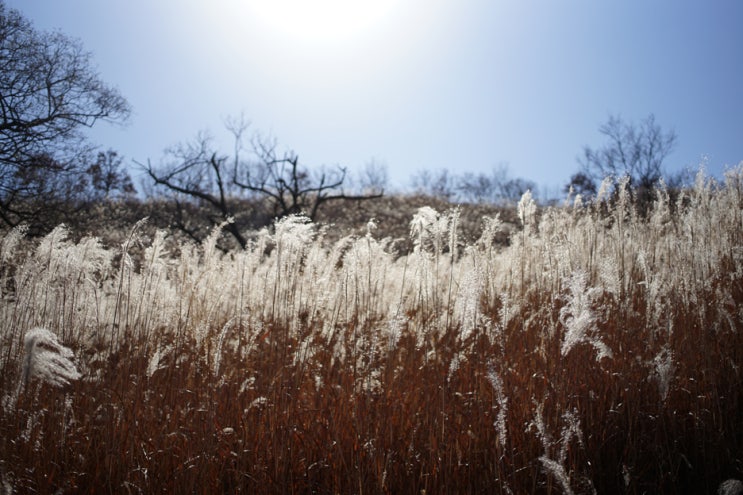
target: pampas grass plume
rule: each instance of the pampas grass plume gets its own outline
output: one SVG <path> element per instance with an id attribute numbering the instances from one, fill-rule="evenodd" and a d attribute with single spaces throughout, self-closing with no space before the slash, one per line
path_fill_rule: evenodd
<path id="1" fill-rule="evenodd" d="M 64 386 L 77 379 L 81 376 L 72 360 L 73 352 L 68 348 L 60 344 L 57 336 L 46 328 L 38 327 L 28 331 L 24 339 L 24 358 L 22 368 L 22 383 L 25 388 L 32 379 L 37 378 L 54 386 Z"/>
<path id="2" fill-rule="evenodd" d="M 717 491 L 718 495 L 739 495 L 743 494 L 743 484 L 740 480 L 734 479 L 728 479 L 720 484 Z"/>

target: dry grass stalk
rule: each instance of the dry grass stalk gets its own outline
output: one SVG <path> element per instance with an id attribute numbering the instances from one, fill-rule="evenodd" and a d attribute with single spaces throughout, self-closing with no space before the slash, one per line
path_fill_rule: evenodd
<path id="1" fill-rule="evenodd" d="M 488 220 L 478 242 L 462 245 L 457 211 L 420 210 L 411 225 L 411 254 L 399 255 L 392 242 L 367 233 L 330 242 L 322 229 L 299 218 L 284 219 L 273 230 L 256 233 L 244 251 L 225 253 L 215 249 L 219 229 L 202 245 L 170 242 L 164 231 L 149 239 L 133 230 L 124 247 L 107 248 L 94 238 L 71 243 L 62 228 L 37 244 L 11 233 L 3 245 L 2 291 L 0 309 L 0 394 L 11 399 L 19 384 L 37 382 L 36 394 L 20 394 L 0 412 L 0 481 L 15 491 L 251 492 L 396 493 L 480 492 L 501 493 L 674 493 L 684 489 L 712 493 L 723 479 L 740 478 L 743 347 L 743 186 L 741 167 L 719 184 L 701 175 L 695 187 L 674 198 L 660 190 L 655 207 L 642 219 L 621 184 L 614 197 L 608 182 L 597 201 L 572 201 L 564 207 L 538 210 L 527 195 L 519 204 L 523 228 L 512 234 L 508 247 L 493 242 L 504 228 L 498 218 Z"/>

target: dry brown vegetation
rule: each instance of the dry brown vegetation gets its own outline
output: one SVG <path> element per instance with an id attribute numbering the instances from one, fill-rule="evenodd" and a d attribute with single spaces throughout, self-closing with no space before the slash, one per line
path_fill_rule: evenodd
<path id="1" fill-rule="evenodd" d="M 572 198 L 563 206 L 538 211 L 527 194 L 518 205 L 518 228 L 511 232 L 497 216 L 483 218 L 477 234 L 462 235 L 463 216 L 456 210 L 420 208 L 408 218 L 376 214 L 380 225 L 346 238 L 295 217 L 286 217 L 269 230 L 254 233 L 246 250 L 224 252 L 217 249 L 218 229 L 201 244 L 170 241 L 167 231 L 151 232 L 138 222 L 107 247 L 94 237 L 75 238 L 61 226 L 43 239 L 25 239 L 21 228 L 5 234 L 0 247 L 0 487 L 7 492 L 221 493 L 713 493 L 722 480 L 743 476 L 743 383 L 743 169 L 738 168 L 720 184 L 700 174 L 695 187 L 672 201 L 663 190 L 645 219 L 640 217 L 621 186 L 609 202 L 605 188 L 594 203 Z M 406 226 L 410 252 L 384 237 L 392 221 Z M 354 209 L 362 226 L 370 219 Z M 44 326 L 51 334 L 30 330 Z"/>

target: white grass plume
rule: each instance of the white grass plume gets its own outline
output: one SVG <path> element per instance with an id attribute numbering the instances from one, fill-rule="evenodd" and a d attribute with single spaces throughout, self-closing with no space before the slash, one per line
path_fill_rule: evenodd
<path id="1" fill-rule="evenodd" d="M 433 242 L 437 233 L 440 238 L 440 232 L 437 232 L 436 226 L 439 220 L 439 213 L 434 209 L 427 206 L 419 207 L 410 224 L 410 236 L 413 241 L 415 251 L 426 250 L 426 247 Z"/>
<path id="2" fill-rule="evenodd" d="M 26 235 L 29 228 L 27 224 L 20 224 L 8 232 L 0 241 L 0 261 L 4 264 L 8 263 L 21 241 Z"/>
<path id="3" fill-rule="evenodd" d="M 537 206 L 532 194 L 531 190 L 527 190 L 522 196 L 517 205 L 517 210 L 520 221 L 525 230 L 528 230 L 532 228 L 536 225 L 536 220 Z"/>
<path id="4" fill-rule="evenodd" d="M 494 425 L 498 434 L 497 439 L 501 447 L 505 447 L 508 432 L 507 431 L 508 398 L 504 391 L 504 384 L 500 375 L 491 367 L 488 373 L 488 379 L 493 387 L 499 408 Z"/>
<path id="5" fill-rule="evenodd" d="M 560 311 L 560 320 L 566 329 L 561 349 L 562 356 L 566 356 L 574 346 L 580 343 L 587 343 L 593 346 L 597 352 L 596 360 L 599 361 L 605 357 L 613 358 L 612 350 L 596 336 L 596 318 L 592 306 L 597 296 L 601 293 L 600 289 L 587 287 L 587 275 L 582 271 L 577 271 L 565 281 L 571 295 L 567 297 L 567 303 Z"/>
<path id="6" fill-rule="evenodd" d="M 28 331 L 24 339 L 24 358 L 22 368 L 22 384 L 25 388 L 34 377 L 54 386 L 64 386 L 77 379 L 81 376 L 72 360 L 74 354 L 70 349 L 60 344 L 56 335 L 46 328 L 38 327 Z"/>
<path id="7" fill-rule="evenodd" d="M 540 456 L 539 460 L 542 464 L 546 472 L 554 476 L 560 484 L 563 490 L 566 495 L 572 495 L 575 493 L 572 489 L 570 483 L 570 477 L 563 465 L 556 461 L 545 456 Z"/>
<path id="8" fill-rule="evenodd" d="M 740 480 L 734 479 L 728 479 L 720 484 L 718 488 L 717 495 L 739 495 L 743 494 L 743 484 Z"/>
<path id="9" fill-rule="evenodd" d="M 674 363 L 673 351 L 666 344 L 654 358 L 650 364 L 652 368 L 651 378 L 653 378 L 657 381 L 659 393 L 662 400 L 665 401 L 671 388 L 671 383 L 676 369 Z"/>
<path id="10" fill-rule="evenodd" d="M 529 424 L 528 429 L 535 427 L 536 431 L 546 453 L 538 458 L 546 472 L 554 477 L 560 484 L 565 494 L 575 494 L 571 486 L 571 473 L 566 467 L 569 446 L 572 440 L 576 439 L 579 445 L 583 447 L 583 436 L 578 413 L 576 409 L 564 411 L 562 415 L 563 426 L 560 433 L 560 439 L 556 442 L 547 430 L 543 415 L 544 402 L 536 403 L 535 419 Z M 557 444 L 560 449 L 556 460 L 549 454 Z"/>

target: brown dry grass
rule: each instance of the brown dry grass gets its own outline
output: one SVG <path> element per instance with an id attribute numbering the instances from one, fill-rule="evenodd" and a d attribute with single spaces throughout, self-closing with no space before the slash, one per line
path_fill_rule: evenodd
<path id="1" fill-rule="evenodd" d="M 206 246 L 191 257 L 186 247 L 177 257 L 145 251 L 130 261 L 110 254 L 108 266 L 70 268 L 50 258 L 32 270 L 44 253 L 18 249 L 3 269 L 3 330 L 0 394 L 9 395 L 18 384 L 22 332 L 37 323 L 50 327 L 74 350 L 84 378 L 60 389 L 37 381 L 20 393 L 16 406 L 0 408 L 0 482 L 18 492 L 107 493 L 592 493 L 712 493 L 723 479 L 743 476 L 743 420 L 741 370 L 743 364 L 741 188 L 733 175 L 725 186 L 700 184 L 679 216 L 639 219 L 616 204 L 608 216 L 590 208 L 545 211 L 538 227 L 513 233 L 509 248 L 475 242 L 454 261 L 447 248 L 397 259 L 376 254 L 374 241 L 364 238 L 324 248 L 320 241 L 290 248 L 288 242 L 241 256 L 216 254 Z M 587 298 L 592 327 L 565 352 L 566 340 L 579 293 Z M 668 388 L 664 397 L 660 364 L 669 355 Z M 460 305 L 473 293 L 477 299 L 475 319 Z M 613 356 L 597 359 L 597 341 L 609 348 Z M 575 273 L 584 273 L 587 287 L 569 285 Z M 80 255 L 80 244 L 66 245 L 68 256 Z M 388 329 L 400 324 L 399 341 Z"/>

